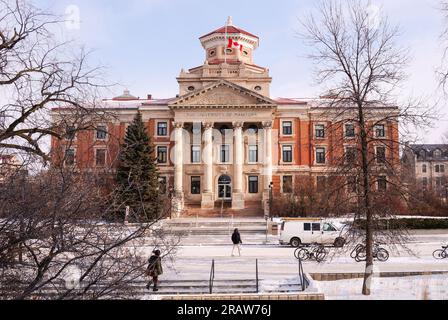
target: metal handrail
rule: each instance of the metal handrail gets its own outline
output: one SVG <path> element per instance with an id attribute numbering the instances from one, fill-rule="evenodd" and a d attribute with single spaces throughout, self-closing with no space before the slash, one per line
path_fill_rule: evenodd
<path id="1" fill-rule="evenodd" d="M 305 291 L 309 285 L 309 282 L 305 275 L 303 268 L 302 258 L 301 260 L 299 256 L 298 260 L 299 276 L 299 278 L 301 282 L 300 286 L 301 284 L 302 291 Z"/>
<path id="2" fill-rule="evenodd" d="M 213 293 L 213 289 L 215 274 L 215 260 L 212 260 L 212 264 L 210 273 L 209 288 L 209 293 L 211 294 Z"/>

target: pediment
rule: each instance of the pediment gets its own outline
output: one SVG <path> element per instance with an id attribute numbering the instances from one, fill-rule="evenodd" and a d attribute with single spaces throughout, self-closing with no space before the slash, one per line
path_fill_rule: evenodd
<path id="1" fill-rule="evenodd" d="M 274 101 L 245 88 L 226 81 L 222 80 L 218 82 L 192 93 L 179 98 L 170 104 L 170 107 L 176 108 L 187 107 L 215 106 L 220 107 L 251 106 L 268 106 L 275 107 L 276 105 Z"/>

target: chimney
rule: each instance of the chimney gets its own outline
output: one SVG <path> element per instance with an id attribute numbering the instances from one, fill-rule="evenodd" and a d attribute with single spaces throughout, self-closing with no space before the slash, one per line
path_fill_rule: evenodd
<path id="1" fill-rule="evenodd" d="M 147 96 L 147 100 L 152 100 L 152 94 L 148 94 Z"/>

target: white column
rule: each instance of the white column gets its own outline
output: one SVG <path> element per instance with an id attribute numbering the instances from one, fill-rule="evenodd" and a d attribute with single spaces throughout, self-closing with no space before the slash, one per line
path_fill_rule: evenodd
<path id="1" fill-rule="evenodd" d="M 205 168 L 204 173 L 204 185 L 202 195 L 202 200 L 201 207 L 204 209 L 214 209 L 213 186 L 213 123 L 204 123 L 204 129 L 205 127 L 204 136 L 204 144 L 203 159 Z"/>
<path id="2" fill-rule="evenodd" d="M 270 185 L 272 181 L 273 173 L 273 157 L 272 150 L 273 152 L 272 143 L 272 121 L 263 122 L 264 142 L 264 166 L 263 170 L 264 176 L 263 178 L 264 184 L 263 200 L 265 216 L 269 216 L 269 209 Z"/>
<path id="3" fill-rule="evenodd" d="M 175 196 L 173 200 L 174 202 L 174 211 L 178 217 L 183 209 L 183 159 L 183 147 L 184 149 L 183 140 L 183 123 L 176 122 L 172 124 L 174 125 L 175 146 L 175 151 L 174 160 L 175 167 L 174 184 Z"/>
<path id="4" fill-rule="evenodd" d="M 243 169 L 244 157 L 243 134 L 243 122 L 233 122 L 234 132 L 234 181 L 233 190 L 232 209 L 244 209 L 245 205 L 244 201 L 243 186 Z"/>
<path id="5" fill-rule="evenodd" d="M 272 122 L 268 121 L 270 122 L 265 122 L 263 123 L 264 133 L 264 152 L 264 187 L 265 191 L 269 190 L 269 186 L 272 181 L 273 169 L 272 158 L 273 156 L 272 151 Z"/>

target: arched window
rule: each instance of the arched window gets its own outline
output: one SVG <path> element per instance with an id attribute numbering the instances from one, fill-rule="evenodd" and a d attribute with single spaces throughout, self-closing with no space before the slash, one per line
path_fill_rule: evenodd
<path id="1" fill-rule="evenodd" d="M 258 133 L 258 126 L 256 125 L 250 125 L 247 130 L 247 133 L 250 135 L 254 135 Z"/>

